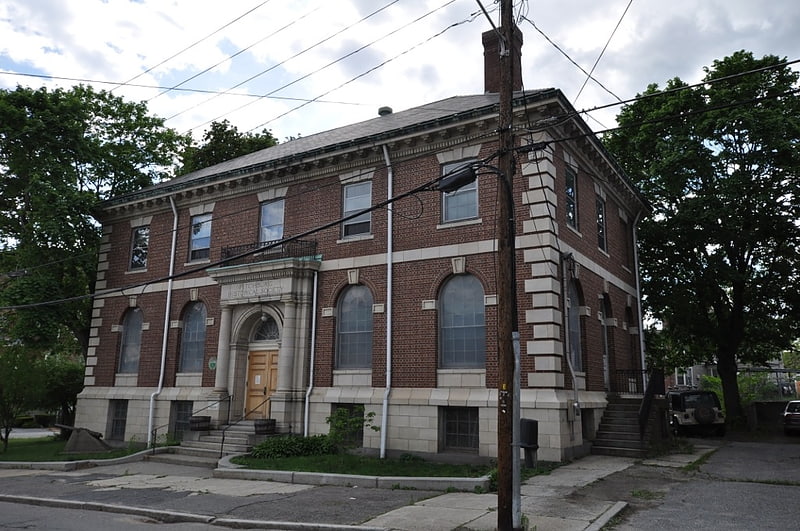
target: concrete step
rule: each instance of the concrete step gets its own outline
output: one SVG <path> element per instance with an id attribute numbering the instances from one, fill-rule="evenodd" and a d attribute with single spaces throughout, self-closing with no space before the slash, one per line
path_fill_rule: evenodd
<path id="1" fill-rule="evenodd" d="M 635 440 L 628 440 L 616 438 L 602 438 L 598 436 L 595 440 L 593 444 L 600 446 L 607 446 L 619 448 L 643 449 L 643 443 L 638 438 Z"/>
<path id="2" fill-rule="evenodd" d="M 199 467 L 213 469 L 217 468 L 217 464 L 219 460 L 218 454 L 212 457 L 203 457 L 195 455 L 188 455 L 181 453 L 173 453 L 169 453 L 149 454 L 144 457 L 145 461 L 150 461 L 162 463 Z"/>
<path id="3" fill-rule="evenodd" d="M 196 453 L 206 452 L 210 452 L 219 454 L 221 448 L 224 455 L 249 452 L 252 447 L 248 444 L 239 444 L 227 441 L 227 439 L 223 447 L 219 442 L 201 441 L 182 441 L 181 446 L 179 446 L 189 452 Z"/>
<path id="4" fill-rule="evenodd" d="M 641 458 L 646 456 L 646 451 L 642 449 L 625 448 L 610 446 L 604 446 L 596 444 L 592 446 L 591 453 L 594 455 L 603 455 L 621 457 Z"/>
<path id="5" fill-rule="evenodd" d="M 596 436 L 597 439 L 612 439 L 629 440 L 640 441 L 640 433 L 637 426 L 637 430 L 633 431 L 605 430 L 601 429 L 597 431 Z"/>

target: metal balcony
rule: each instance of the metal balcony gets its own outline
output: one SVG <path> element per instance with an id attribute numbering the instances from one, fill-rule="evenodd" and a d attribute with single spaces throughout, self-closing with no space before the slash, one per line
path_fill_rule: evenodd
<path id="1" fill-rule="evenodd" d="M 221 248 L 220 260 L 228 260 L 222 267 L 271 261 L 290 258 L 299 258 L 312 257 L 316 255 L 317 241 L 301 240 L 294 240 L 290 241 L 276 240 L 277 241 L 259 242 L 235 246 L 229 246 Z"/>

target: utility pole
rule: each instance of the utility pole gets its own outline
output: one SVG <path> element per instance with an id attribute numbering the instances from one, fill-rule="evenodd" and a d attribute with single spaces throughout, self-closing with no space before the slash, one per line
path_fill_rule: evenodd
<path id="1" fill-rule="evenodd" d="M 501 41 L 499 111 L 499 131 L 500 153 L 498 163 L 502 184 L 499 188 L 497 235 L 498 247 L 498 404 L 497 436 L 498 490 L 498 511 L 497 530 L 508 531 L 514 529 L 513 514 L 513 455 L 520 450 L 513 445 L 515 394 L 515 355 L 512 334 L 518 332 L 516 302 L 514 205 L 513 188 L 514 163 L 512 125 L 512 40 L 514 36 L 512 0 L 500 0 L 500 35 Z"/>

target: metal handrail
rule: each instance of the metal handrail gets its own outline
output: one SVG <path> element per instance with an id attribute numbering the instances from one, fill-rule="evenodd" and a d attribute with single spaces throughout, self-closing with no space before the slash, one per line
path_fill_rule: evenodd
<path id="1" fill-rule="evenodd" d="M 227 395 L 227 396 L 209 404 L 204 407 L 192 412 L 190 416 L 191 417 L 195 416 L 199 413 L 223 402 L 228 401 L 228 418 L 230 418 L 231 403 L 232 401 L 233 395 Z M 157 434 L 159 429 L 162 428 L 169 427 L 169 423 L 154 427 L 151 432 L 151 446 L 153 453 L 155 453 Z"/>
<path id="2" fill-rule="evenodd" d="M 222 430 L 222 437 L 221 439 L 219 457 L 223 457 L 225 439 L 227 430 L 245 420 L 247 415 L 246 411 L 245 414 L 232 423 L 230 422 L 231 418 L 229 414 L 229 423 Z M 271 397 L 267 397 L 263 401 L 249 411 L 256 411 L 269 401 Z"/>

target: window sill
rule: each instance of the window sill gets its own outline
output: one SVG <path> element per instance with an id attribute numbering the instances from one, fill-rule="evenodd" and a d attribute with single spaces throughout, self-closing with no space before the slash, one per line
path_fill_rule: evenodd
<path id="1" fill-rule="evenodd" d="M 567 228 L 568 229 L 579 237 L 581 238 L 583 237 L 581 232 L 576 228 L 566 223 L 565 225 Z"/>
<path id="2" fill-rule="evenodd" d="M 445 222 L 437 225 L 436 228 L 437 230 L 442 229 L 455 228 L 465 226 L 482 224 L 482 218 L 478 218 L 474 219 L 464 220 L 449 222 Z"/>
<path id="3" fill-rule="evenodd" d="M 205 259 L 200 259 L 192 260 L 183 264 L 185 266 L 192 266 L 205 264 L 210 263 L 210 259 L 208 258 L 203 258 Z"/>
<path id="4" fill-rule="evenodd" d="M 200 387 L 202 384 L 202 373 L 185 373 L 176 373 L 176 381 L 175 383 L 176 387 Z"/>
<path id="5" fill-rule="evenodd" d="M 126 275 L 131 275 L 145 273 L 147 272 L 147 268 L 138 268 L 140 269 L 128 270 L 123 273 Z"/>
<path id="6" fill-rule="evenodd" d="M 370 233 L 370 234 L 357 235 L 343 238 L 336 241 L 337 244 L 347 243 L 361 241 L 370 240 L 374 239 L 374 235 Z"/>

